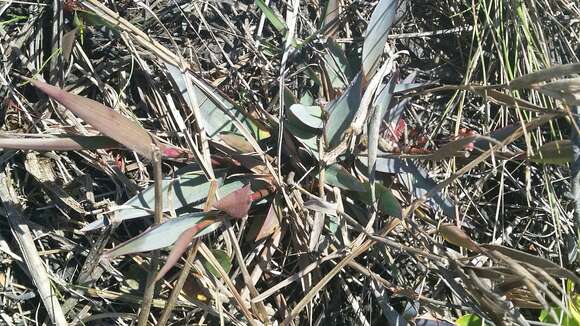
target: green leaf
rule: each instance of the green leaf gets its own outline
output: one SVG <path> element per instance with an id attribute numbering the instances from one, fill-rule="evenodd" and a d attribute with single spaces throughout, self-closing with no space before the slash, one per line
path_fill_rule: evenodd
<path id="1" fill-rule="evenodd" d="M 346 55 L 343 49 L 336 42 L 331 39 L 328 39 L 327 44 L 327 50 L 323 57 L 325 64 L 326 71 L 331 82 L 332 87 L 336 89 L 343 89 L 349 85 L 345 82 L 348 78 L 346 74 L 347 70 L 348 62 Z"/>
<path id="2" fill-rule="evenodd" d="M 394 20 L 397 7 L 397 0 L 380 0 L 372 15 L 366 30 L 362 56 L 362 70 L 366 80 L 370 80 L 373 76 L 378 68 L 378 64 L 383 52 L 387 37 Z"/>
<path id="3" fill-rule="evenodd" d="M 290 106 L 288 111 L 289 115 L 288 118 L 289 120 L 293 119 L 293 125 L 300 125 L 305 128 L 309 128 L 315 130 L 322 129 L 323 125 L 322 114 L 322 109 L 318 106 L 308 106 L 300 104 L 294 104 Z"/>
<path id="4" fill-rule="evenodd" d="M 540 147 L 539 151 L 528 159 L 534 162 L 545 164 L 564 164 L 569 163 L 573 161 L 573 154 L 572 145 L 570 140 L 560 140 L 547 143 Z"/>
<path id="5" fill-rule="evenodd" d="M 462 316 L 455 321 L 456 326 L 484 326 L 485 324 L 483 319 L 477 315 L 473 314 L 467 314 Z"/>
<path id="6" fill-rule="evenodd" d="M 339 227 L 339 224 L 337 216 L 329 215 L 325 215 L 325 227 L 328 231 L 329 233 L 334 234 L 336 233 Z"/>
<path id="7" fill-rule="evenodd" d="M 328 105 L 328 109 L 329 115 L 324 127 L 326 143 L 330 149 L 339 144 L 348 128 L 349 128 L 359 108 L 362 98 L 363 85 L 362 84 L 362 75 L 359 74 L 347 89 L 342 96 Z"/>
<path id="8" fill-rule="evenodd" d="M 319 158 L 318 149 L 319 135 L 313 130 L 309 128 L 304 127 L 301 122 L 299 122 L 295 119 L 289 118 L 284 125 L 287 131 L 299 141 L 303 145 L 303 149 L 309 153 L 312 157 Z"/>
<path id="9" fill-rule="evenodd" d="M 111 31 L 116 35 L 119 35 L 119 31 L 117 27 L 107 21 L 98 15 L 91 12 L 86 11 L 82 10 L 76 10 L 75 12 L 78 17 L 77 20 L 80 20 L 81 22 L 85 22 L 90 25 L 94 26 L 98 28 L 105 27 Z"/>
<path id="10" fill-rule="evenodd" d="M 543 309 L 539 317 L 539 321 L 546 323 L 553 323 L 564 326 L 580 326 L 580 315 L 578 314 L 579 304 L 577 299 L 575 305 L 576 306 L 568 308 L 571 310 L 571 314 L 563 314 L 561 308 L 557 307 L 553 307 L 554 313 L 555 311 L 556 316 L 560 317 L 561 315 L 561 320 L 556 321 L 552 318 L 547 310 Z M 572 309 L 576 309 L 576 313 L 572 312 Z"/>
<path id="11" fill-rule="evenodd" d="M 232 265 L 231 259 L 225 250 L 212 249 L 211 251 L 213 255 L 219 263 L 222 268 L 227 274 L 230 272 Z M 217 270 L 212 264 L 205 260 L 204 259 L 203 264 L 207 271 L 213 275 L 217 278 L 221 278 L 221 276 Z"/>
<path id="12" fill-rule="evenodd" d="M 255 2 L 258 7 L 264 14 L 270 23 L 278 30 L 281 34 L 285 34 L 287 29 L 288 29 L 284 21 L 267 5 L 266 4 L 263 0 L 255 0 Z"/>
<path id="13" fill-rule="evenodd" d="M 380 183 L 376 183 L 375 187 L 376 195 L 378 202 L 378 210 L 383 213 L 393 217 L 398 217 L 399 219 L 402 215 L 402 207 L 397 199 L 387 187 Z M 363 202 L 368 205 L 372 205 L 372 201 L 370 184 L 368 183 L 364 183 L 365 191 L 353 194 L 353 197 Z"/>
<path id="14" fill-rule="evenodd" d="M 346 170 L 345 168 L 338 164 L 332 164 L 325 169 L 325 173 L 326 183 L 330 185 L 338 187 L 345 190 L 349 190 L 359 192 L 364 192 L 365 188 L 362 182 L 361 182 Z"/>
<path id="15" fill-rule="evenodd" d="M 385 173 L 396 174 L 400 180 L 415 198 L 421 198 L 438 184 L 430 178 L 426 170 L 418 166 L 412 160 L 404 160 L 393 157 L 387 158 L 379 157 L 376 161 L 376 170 Z M 433 207 L 442 209 L 443 213 L 449 217 L 455 217 L 455 206 L 445 194 L 439 191 L 428 199 L 427 203 Z M 359 157 L 359 162 L 366 164 L 366 158 Z M 379 151 L 380 155 L 386 154 Z"/>
<path id="16" fill-rule="evenodd" d="M 200 212 L 185 214 L 176 218 L 169 219 L 161 224 L 156 225 L 148 229 L 139 235 L 123 243 L 112 249 L 105 252 L 104 256 L 110 258 L 122 255 L 155 250 L 173 245 L 183 232 L 188 229 L 193 228 L 207 219 L 211 219 L 211 215 L 216 212 Z M 198 237 L 209 233 L 215 230 L 222 222 L 216 222 L 196 232 L 194 237 Z"/>
<path id="17" fill-rule="evenodd" d="M 202 205 L 208 194 L 210 187 L 210 182 L 201 171 L 194 171 L 192 172 L 186 172 L 174 178 L 165 178 L 162 182 L 163 206 L 165 212 L 167 212 L 172 208 L 176 210 L 188 205 L 193 204 Z M 153 185 L 136 195 L 123 204 L 126 208 L 120 210 L 114 222 L 120 222 L 128 220 L 152 215 L 155 204 L 155 186 Z M 91 231 L 105 226 L 105 220 L 101 217 L 83 228 L 82 232 Z M 224 171 L 217 171 L 217 178 L 218 186 L 222 184 Z"/>
<path id="18" fill-rule="evenodd" d="M 209 137 L 217 140 L 219 134 L 229 132 L 240 134 L 230 115 L 236 118 L 252 132 L 252 136 L 256 139 L 264 138 L 257 125 L 230 101 L 216 89 L 201 79 L 188 72 L 183 73 L 176 67 L 170 64 L 166 64 L 168 71 L 176 84 L 177 90 L 182 96 L 185 102 L 192 108 L 199 108 L 199 112 L 202 126 Z M 189 88 L 186 78 L 190 81 Z"/>

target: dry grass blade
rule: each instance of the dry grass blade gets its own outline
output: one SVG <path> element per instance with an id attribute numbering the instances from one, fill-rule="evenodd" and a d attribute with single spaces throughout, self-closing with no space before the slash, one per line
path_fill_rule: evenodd
<path id="1" fill-rule="evenodd" d="M 292 310 L 291 314 L 285 319 L 285 323 L 288 323 L 294 319 L 300 312 L 329 281 L 338 273 L 351 261 L 365 252 L 371 246 L 375 243 L 375 240 L 366 240 L 361 246 L 357 248 L 343 259 L 328 273 L 311 289 L 308 292 L 297 304 Z M 398 226 L 401 221 L 398 219 L 392 219 L 379 235 L 383 237 L 390 233 L 394 228 Z"/>
<path id="2" fill-rule="evenodd" d="M 54 292 L 53 285 L 46 270 L 43 262 L 35 246 L 33 237 L 20 212 L 18 206 L 16 194 L 9 175 L 2 173 L 0 175 L 0 194 L 12 231 L 15 235 L 23 255 L 24 260 L 31 275 L 32 280 L 39 292 L 40 297 L 45 307 L 52 322 L 57 325 L 67 325 L 67 322 L 58 299 Z"/>
<path id="3" fill-rule="evenodd" d="M 537 71 L 520 77 L 512 80 L 509 84 L 509 88 L 516 89 L 527 88 L 532 86 L 535 84 L 546 81 L 556 78 L 574 74 L 580 74 L 580 63 L 573 63 L 575 64 L 560 65 Z"/>
<path id="4" fill-rule="evenodd" d="M 572 213 L 570 182 L 578 193 L 580 160 L 567 169 L 578 155 L 579 52 L 580 36 L 576 30 L 580 7 L 573 1 L 460 1 L 332 0 L 304 3 L 297 0 L 215 1 L 51 1 L 47 4 L 6 0 L 0 6 L 0 150 L 0 168 L 8 173 L 33 240 L 70 324 L 249 324 L 344 325 L 421 324 L 462 321 L 467 313 L 498 324 L 532 325 L 556 321 L 559 313 L 573 313 L 579 247 L 578 220 Z M 18 235 L 11 233 L 10 208 L 3 195 L 5 215 L 0 208 L 0 322 L 17 325 L 51 320 L 50 308 L 40 295 L 49 284 L 32 284 L 18 245 Z M 187 259 L 179 259 L 194 237 Z M 42 80 L 19 83 L 27 75 Z"/>
<path id="5" fill-rule="evenodd" d="M 46 151 L 64 151 L 87 150 L 103 149 L 124 148 L 120 144 L 108 137 L 98 136 L 68 136 L 70 137 L 40 138 L 6 138 L 0 137 L 0 148 L 7 149 L 27 150 Z"/>
<path id="6" fill-rule="evenodd" d="M 463 230 L 452 224 L 444 224 L 439 226 L 438 231 L 445 239 L 451 243 L 460 247 L 466 248 L 472 251 L 477 252 L 481 252 L 482 250 L 477 243 L 470 238 Z"/>

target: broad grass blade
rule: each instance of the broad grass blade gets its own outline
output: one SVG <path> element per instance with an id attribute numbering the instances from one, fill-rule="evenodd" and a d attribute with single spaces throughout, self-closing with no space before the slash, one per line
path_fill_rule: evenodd
<path id="1" fill-rule="evenodd" d="M 135 122 L 130 120 L 121 114 L 106 106 L 93 100 L 77 95 L 71 94 L 59 88 L 37 80 L 31 80 L 31 83 L 37 88 L 61 104 L 83 120 L 90 124 L 105 135 L 109 137 L 130 149 L 135 151 L 149 160 L 153 160 L 153 149 L 155 145 L 154 139 L 145 129 Z"/>
<path id="2" fill-rule="evenodd" d="M 178 210 L 184 206 L 200 204 L 206 199 L 211 183 L 201 171 L 195 171 L 182 174 L 175 178 L 167 178 L 162 181 L 163 203 L 164 212 L 170 211 L 171 209 Z M 133 219 L 140 218 L 152 215 L 155 204 L 155 198 L 154 194 L 155 186 L 153 185 L 136 195 L 122 205 L 124 208 L 119 211 L 114 222 L 117 223 Z M 104 218 L 100 218 L 81 229 L 82 232 L 92 231 L 101 228 L 105 226 Z M 223 171 L 221 171 L 222 176 L 218 175 L 216 180 L 220 186 L 223 181 Z"/>
<path id="3" fill-rule="evenodd" d="M 214 138 L 221 133 L 228 132 L 239 133 L 233 121 L 223 110 L 228 111 L 239 120 L 248 127 L 255 139 L 260 139 L 260 130 L 252 120 L 246 117 L 244 113 L 234 106 L 234 104 L 216 89 L 204 81 L 189 73 L 184 74 L 176 67 L 170 64 L 166 64 L 167 69 L 174 81 L 180 94 L 190 107 L 199 106 L 203 127 L 210 138 Z M 187 95 L 188 89 L 185 78 L 191 78 L 193 94 Z M 192 103 L 192 96 L 197 103 Z M 206 91 L 210 91 L 213 94 L 207 94 Z"/>
<path id="4" fill-rule="evenodd" d="M 370 80 L 378 69 L 379 61 L 383 53 L 384 46 L 386 42 L 391 27 L 394 21 L 398 0 L 380 0 L 373 13 L 370 20 L 365 33 L 365 40 L 363 45 L 362 60 L 362 71 L 365 79 Z"/>
<path id="5" fill-rule="evenodd" d="M 363 86 L 362 83 L 362 76 L 360 73 L 347 89 L 343 95 L 328 105 L 329 116 L 324 128 L 326 143 L 330 148 L 334 147 L 339 144 L 345 132 L 349 127 L 353 121 L 362 99 Z"/>
<path id="6" fill-rule="evenodd" d="M 547 143 L 541 146 L 537 153 L 529 158 L 530 161 L 538 163 L 547 164 L 565 164 L 569 163 L 573 161 L 573 153 L 572 144 L 570 140 L 559 140 Z"/>
<path id="7" fill-rule="evenodd" d="M 427 171 L 419 167 L 409 160 L 403 160 L 396 158 L 382 158 L 377 158 L 376 169 L 381 172 L 396 174 L 401 181 L 413 195 L 416 198 L 420 198 L 427 194 L 432 189 L 437 186 L 437 183 L 429 177 Z M 432 207 L 442 209 L 445 215 L 452 218 L 455 216 L 455 206 L 448 197 L 441 192 L 440 192 L 428 199 L 427 203 L 429 203 Z M 381 152 L 380 154 L 385 154 Z"/>
<path id="8" fill-rule="evenodd" d="M 173 245 L 185 230 L 192 228 L 200 224 L 205 219 L 211 218 L 211 214 L 207 212 L 193 213 L 185 214 L 179 217 L 170 219 L 164 223 L 154 226 L 137 236 L 104 253 L 104 257 L 110 258 L 122 255 L 155 250 Z M 195 234 L 195 238 L 209 233 L 215 230 L 221 223 L 216 221 L 210 227 L 206 227 Z"/>
<path id="9" fill-rule="evenodd" d="M 549 274 L 569 279 L 573 281 L 577 284 L 580 284 L 580 278 L 572 272 L 547 259 L 529 254 L 516 249 L 506 247 L 498 245 L 489 244 L 479 245 L 484 249 L 497 251 L 506 256 L 519 262 L 529 264 L 545 271 Z"/>
<path id="10" fill-rule="evenodd" d="M 347 190 L 359 192 L 364 192 L 365 190 L 362 182 L 361 182 L 345 169 L 345 168 L 338 164 L 332 164 L 325 169 L 326 183 L 330 185 L 338 187 L 342 189 Z"/>

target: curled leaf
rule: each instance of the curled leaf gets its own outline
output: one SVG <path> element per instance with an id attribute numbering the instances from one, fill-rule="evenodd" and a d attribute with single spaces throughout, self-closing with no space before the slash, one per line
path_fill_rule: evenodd
<path id="1" fill-rule="evenodd" d="M 465 232 L 453 224 L 443 224 L 438 228 L 439 233 L 450 243 L 460 247 L 468 249 L 475 252 L 481 252 L 482 250 L 477 243 L 470 238 Z"/>
<path id="2" fill-rule="evenodd" d="M 252 198 L 253 192 L 250 185 L 247 185 L 229 194 L 215 203 L 213 207 L 224 212 L 230 216 L 234 218 L 239 219 L 247 216 L 249 210 L 252 202 Z"/>

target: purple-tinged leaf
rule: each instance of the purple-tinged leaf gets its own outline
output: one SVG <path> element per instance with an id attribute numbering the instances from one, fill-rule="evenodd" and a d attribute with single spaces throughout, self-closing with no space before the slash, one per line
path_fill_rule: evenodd
<path id="1" fill-rule="evenodd" d="M 160 280 L 177 262 L 182 255 L 186 251 L 190 244 L 197 234 L 212 224 L 217 223 L 215 220 L 209 219 L 205 219 L 200 222 L 196 225 L 184 231 L 178 238 L 169 254 L 165 263 L 159 271 L 156 276 L 156 280 Z"/>
<path id="2" fill-rule="evenodd" d="M 255 238 L 255 242 L 261 240 L 271 235 L 280 228 L 278 215 L 276 211 L 275 202 L 273 201 L 267 214 L 263 222 L 262 222 Z"/>
<path id="3" fill-rule="evenodd" d="M 119 113 L 104 105 L 93 100 L 77 95 L 71 94 L 59 88 L 37 80 L 31 80 L 32 84 L 51 98 L 55 100 L 79 117 L 94 127 L 105 135 L 109 137 L 130 149 L 135 151 L 144 157 L 151 160 L 153 159 L 153 149 L 155 145 L 154 139 L 143 127 Z"/>
<path id="4" fill-rule="evenodd" d="M 191 151 L 181 148 L 170 145 L 164 144 L 159 144 L 159 148 L 161 152 L 162 157 L 165 158 L 181 159 L 182 158 L 187 159 L 191 159 L 193 156 L 191 152 Z"/>
<path id="5" fill-rule="evenodd" d="M 215 203 L 213 207 L 224 212 L 233 218 L 240 219 L 247 216 L 249 210 L 252 202 L 252 198 L 253 192 L 249 184 L 242 188 L 235 191 L 229 194 Z"/>

